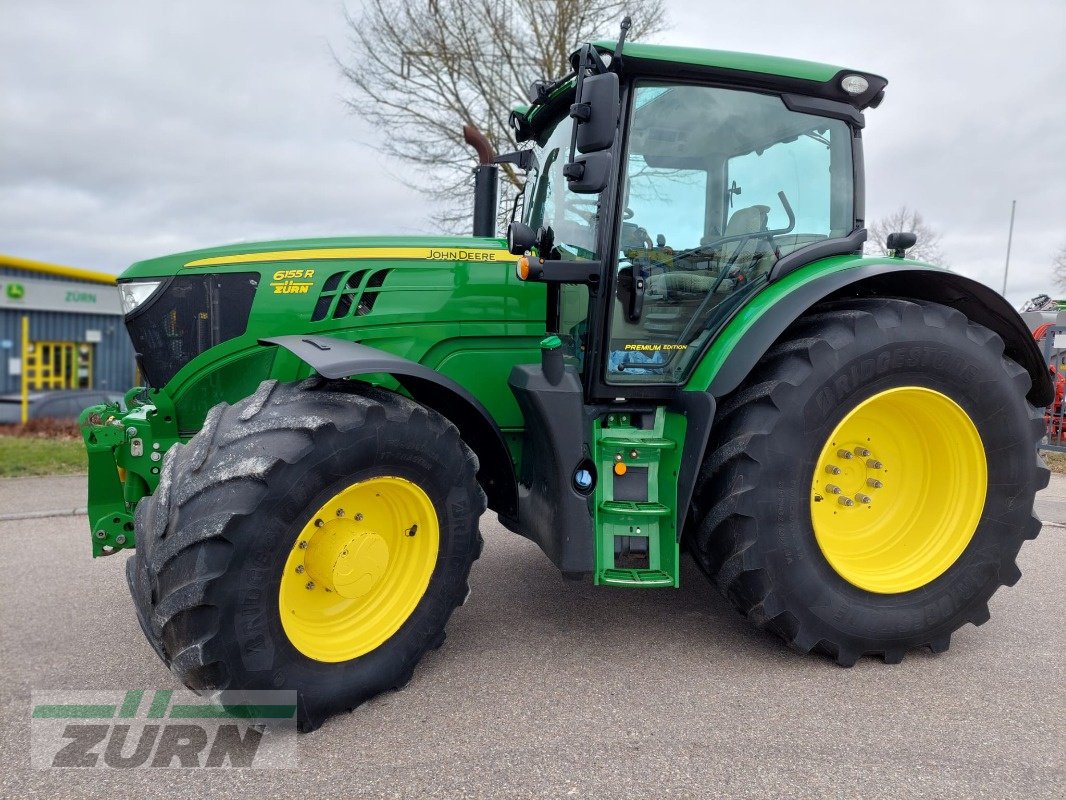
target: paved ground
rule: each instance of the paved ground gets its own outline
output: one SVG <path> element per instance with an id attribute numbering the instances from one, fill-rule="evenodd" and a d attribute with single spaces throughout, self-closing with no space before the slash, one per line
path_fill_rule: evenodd
<path id="1" fill-rule="evenodd" d="M 687 562 L 680 591 L 635 592 L 564 583 L 536 548 L 485 518 L 486 552 L 473 571 L 473 598 L 453 616 L 445 646 L 425 659 L 407 690 L 382 697 L 298 740 L 300 769 L 293 772 L 31 771 L 28 766 L 28 696 L 31 688 L 177 688 L 140 635 L 126 594 L 122 556 L 91 562 L 84 516 L 0 522 L 6 569 L 0 584 L 0 709 L 2 720 L 0 791 L 3 797 L 294 797 L 754 797 L 1063 797 L 1066 793 L 1063 601 L 1066 580 L 1066 529 L 1052 525 L 1020 555 L 1023 581 L 993 598 L 991 623 L 957 632 L 950 652 L 940 657 L 918 651 L 894 668 L 868 658 L 846 671 L 819 657 L 800 657 L 750 628 Z M 83 504 L 79 479 L 0 480 L 0 515 L 51 506 L 63 510 Z M 1037 507 L 1044 520 L 1066 524 L 1066 479 L 1057 476 Z"/>

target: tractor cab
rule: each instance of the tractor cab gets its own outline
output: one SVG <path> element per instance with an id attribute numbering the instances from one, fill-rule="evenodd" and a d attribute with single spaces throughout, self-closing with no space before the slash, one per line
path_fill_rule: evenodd
<path id="1" fill-rule="evenodd" d="M 512 118 L 519 136 L 533 145 L 518 161 L 530 166 L 509 237 L 515 256 L 532 255 L 540 262 L 533 278 L 550 284 L 548 322 L 556 321 L 566 354 L 584 375 L 589 398 L 663 394 L 655 388 L 682 386 L 725 321 L 768 283 L 822 257 L 860 252 L 865 239 L 861 134 L 864 108 L 880 102 L 886 81 L 876 76 L 791 60 L 628 44 L 612 55 L 606 44 L 583 47 L 573 59 L 585 67 L 550 90 L 536 83 L 533 106 L 517 110 Z M 594 119 L 599 125 L 598 140 L 583 149 L 578 139 Z M 574 181 L 575 171 L 593 168 L 601 174 L 599 182 Z M 573 276 L 569 261 L 603 264 L 606 271 L 590 268 Z M 618 95 L 585 87 L 609 77 Z M 611 121 L 609 135 L 602 134 L 604 117 Z M 681 62 L 683 71 L 663 69 Z M 589 324 L 594 313 L 601 325 Z"/>

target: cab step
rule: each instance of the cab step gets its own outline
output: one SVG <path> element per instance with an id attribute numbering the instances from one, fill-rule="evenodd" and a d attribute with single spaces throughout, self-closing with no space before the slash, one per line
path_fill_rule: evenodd
<path id="1" fill-rule="evenodd" d="M 677 533 L 676 488 L 686 422 L 685 417 L 661 407 L 653 411 L 608 414 L 596 421 L 594 434 L 596 463 L 600 478 L 596 490 L 594 509 L 596 536 L 594 584 L 631 588 L 677 587 L 678 583 L 679 546 Z"/>

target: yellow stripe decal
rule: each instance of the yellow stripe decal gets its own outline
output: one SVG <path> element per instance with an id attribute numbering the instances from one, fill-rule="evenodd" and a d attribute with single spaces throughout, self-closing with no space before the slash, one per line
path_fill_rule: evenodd
<path id="1" fill-rule="evenodd" d="M 288 250 L 209 257 L 185 263 L 186 268 L 264 262 L 302 261 L 313 260 L 379 260 L 402 259 L 437 261 L 458 261 L 504 263 L 514 259 L 506 250 L 477 248 L 425 247 L 393 247 L 389 248 L 328 248 L 297 250 Z"/>

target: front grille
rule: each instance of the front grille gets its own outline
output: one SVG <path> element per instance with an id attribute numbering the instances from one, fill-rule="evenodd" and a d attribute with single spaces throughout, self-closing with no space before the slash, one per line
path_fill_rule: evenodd
<path id="1" fill-rule="evenodd" d="M 327 319 L 340 319 L 350 316 L 363 316 L 371 312 L 390 269 L 385 268 L 377 270 L 361 269 L 349 272 L 338 272 L 331 275 L 326 280 L 311 316 L 311 321 L 315 322 Z"/>
<path id="2" fill-rule="evenodd" d="M 199 354 L 219 344 L 242 335 L 247 327 L 252 303 L 259 280 L 257 273 L 183 275 L 173 278 L 140 308 L 125 318 L 126 326 L 134 346 L 141 371 L 151 387 L 163 387 L 186 364 Z"/>

